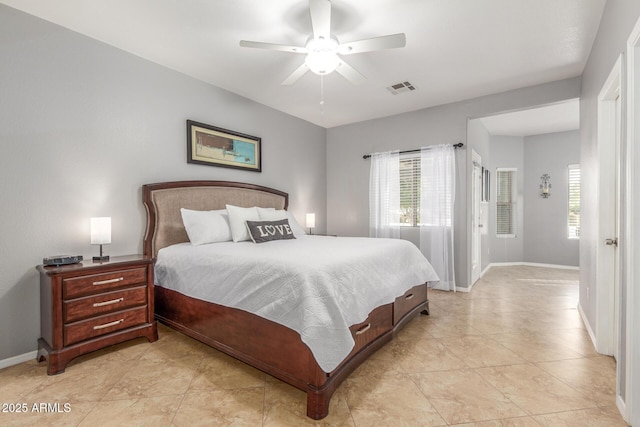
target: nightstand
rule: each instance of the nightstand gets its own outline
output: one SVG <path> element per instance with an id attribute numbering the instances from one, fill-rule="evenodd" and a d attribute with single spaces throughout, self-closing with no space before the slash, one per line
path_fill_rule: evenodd
<path id="1" fill-rule="evenodd" d="M 158 340 L 157 324 L 154 318 L 153 259 L 138 255 L 111 257 L 110 261 L 98 262 L 87 260 L 80 263 L 56 267 L 39 265 L 40 281 L 41 337 L 38 341 L 38 361 L 48 360 L 47 374 L 51 375 L 64 372 L 68 363 L 77 356 L 138 337 L 145 337 L 151 342 Z"/>

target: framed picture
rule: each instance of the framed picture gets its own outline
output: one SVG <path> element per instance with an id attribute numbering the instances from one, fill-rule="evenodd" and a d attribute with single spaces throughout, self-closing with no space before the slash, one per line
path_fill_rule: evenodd
<path id="1" fill-rule="evenodd" d="M 193 121 L 187 119 L 187 162 L 197 164 L 225 167 L 252 171 L 261 172 L 261 138 L 240 133 Z"/>

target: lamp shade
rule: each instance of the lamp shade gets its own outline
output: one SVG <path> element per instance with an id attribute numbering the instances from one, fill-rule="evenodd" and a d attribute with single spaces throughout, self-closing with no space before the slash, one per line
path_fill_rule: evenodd
<path id="1" fill-rule="evenodd" d="M 315 213 L 307 213 L 306 216 L 306 227 L 309 228 L 315 228 Z"/>
<path id="2" fill-rule="evenodd" d="M 92 217 L 91 220 L 91 244 L 111 244 L 111 217 Z"/>

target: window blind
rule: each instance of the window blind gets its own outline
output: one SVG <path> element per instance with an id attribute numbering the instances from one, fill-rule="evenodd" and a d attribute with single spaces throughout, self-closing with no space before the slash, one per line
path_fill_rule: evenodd
<path id="1" fill-rule="evenodd" d="M 496 169 L 496 206 L 497 210 L 496 219 L 496 234 L 499 236 L 511 236 L 515 235 L 515 226 L 514 222 L 515 206 L 514 196 L 515 180 L 515 176 L 516 170 L 512 169 Z"/>
<path id="2" fill-rule="evenodd" d="M 445 180 L 433 180 L 431 174 L 422 172 L 432 171 L 437 167 L 434 159 L 421 157 L 420 154 L 400 158 L 400 222 L 402 226 L 451 226 L 453 214 L 452 208 L 453 188 L 447 188 Z M 423 191 L 430 197 L 438 197 L 441 203 L 437 204 L 438 208 L 429 209 L 425 212 L 421 212 L 421 195 Z"/>
<path id="3" fill-rule="evenodd" d="M 568 238 L 573 239 L 579 238 L 580 234 L 580 165 L 578 164 L 568 165 Z"/>
<path id="4" fill-rule="evenodd" d="M 420 219 L 419 210 L 420 212 L 420 187 L 421 177 L 420 156 L 409 156 L 400 159 L 400 222 L 402 226 L 418 226 Z"/>

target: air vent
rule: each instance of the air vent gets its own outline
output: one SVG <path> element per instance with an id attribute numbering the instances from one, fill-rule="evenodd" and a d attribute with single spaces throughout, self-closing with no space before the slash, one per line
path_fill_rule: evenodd
<path id="1" fill-rule="evenodd" d="M 394 84 L 386 88 L 394 95 L 396 95 L 407 92 L 414 91 L 417 89 L 414 85 L 407 81 L 399 83 L 395 84 Z"/>

